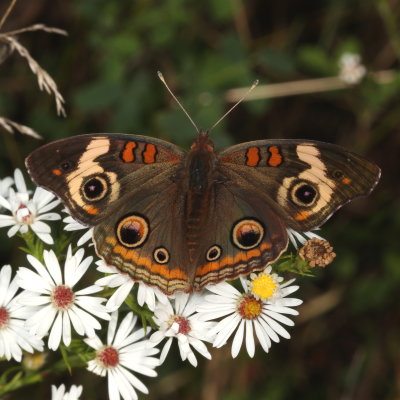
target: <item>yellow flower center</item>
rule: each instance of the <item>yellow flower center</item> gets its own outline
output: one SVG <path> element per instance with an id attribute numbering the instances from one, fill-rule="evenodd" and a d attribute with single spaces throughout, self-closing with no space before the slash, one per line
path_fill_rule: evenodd
<path id="1" fill-rule="evenodd" d="M 252 285 L 251 291 L 260 298 L 264 300 L 272 296 L 276 290 L 277 286 L 272 277 L 268 275 L 263 274 L 253 280 Z"/>
<path id="2" fill-rule="evenodd" d="M 262 303 L 251 295 L 244 295 L 239 301 L 237 309 L 242 318 L 247 319 L 254 319 L 258 317 L 261 313 L 262 311 Z"/>

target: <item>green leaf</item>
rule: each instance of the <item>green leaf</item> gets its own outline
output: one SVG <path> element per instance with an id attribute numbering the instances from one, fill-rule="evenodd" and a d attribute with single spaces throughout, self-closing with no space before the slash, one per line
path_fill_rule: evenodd
<path id="1" fill-rule="evenodd" d="M 153 312 L 152 312 L 146 307 L 140 307 L 137 302 L 136 298 L 131 294 L 129 294 L 125 301 L 125 302 L 132 311 L 141 318 L 143 325 L 143 326 L 147 326 L 147 322 L 153 329 L 157 329 L 157 326 L 153 320 Z M 144 324 L 143 322 L 144 319 Z"/>
<path id="2" fill-rule="evenodd" d="M 72 368 L 69 361 L 67 351 L 64 345 L 62 343 L 59 348 L 64 362 L 70 374 L 72 373 Z"/>
<path id="3" fill-rule="evenodd" d="M 43 260 L 44 242 L 29 229 L 28 232 L 18 235 L 25 241 L 26 247 L 20 247 L 21 250 L 26 252 L 26 253 L 30 254 L 36 258 L 41 262 L 43 262 Z"/>
<path id="4" fill-rule="evenodd" d="M 6 369 L 1 375 L 0 378 L 0 386 L 3 385 L 7 384 L 6 383 L 9 378 L 10 374 L 21 371 L 21 367 L 20 366 L 17 366 Z"/>
<path id="5" fill-rule="evenodd" d="M 298 274 L 304 276 L 309 276 L 311 277 L 315 275 L 309 271 L 313 270 L 306 261 L 302 260 L 298 254 L 288 254 L 290 255 L 285 255 L 281 257 L 278 261 L 273 264 L 273 269 L 280 274 L 284 274 L 290 272 Z"/>

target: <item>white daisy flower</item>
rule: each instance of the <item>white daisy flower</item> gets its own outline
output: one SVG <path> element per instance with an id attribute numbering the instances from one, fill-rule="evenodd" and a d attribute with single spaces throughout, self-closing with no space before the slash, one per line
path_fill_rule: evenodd
<path id="1" fill-rule="evenodd" d="M 302 304 L 302 300 L 286 297 L 298 289 L 298 286 L 288 286 L 292 281 L 280 286 L 281 299 L 275 298 L 271 301 L 258 299 L 250 292 L 245 280 L 240 279 L 245 293 L 240 292 L 227 282 L 208 286 L 207 289 L 214 294 L 206 295 L 204 301 L 198 305 L 197 309 L 200 313 L 200 319 L 207 321 L 222 318 L 208 333 L 209 337 L 214 337 L 213 346 L 218 348 L 223 346 L 236 330 L 232 344 L 231 352 L 233 359 L 238 355 L 245 335 L 246 349 L 250 357 L 254 357 L 255 351 L 254 331 L 264 351 L 268 352 L 272 342 L 280 342 L 279 336 L 289 339 L 290 335 L 281 325 L 293 326 L 294 322 L 282 314 L 298 315 L 297 311 L 290 308 Z"/>
<path id="2" fill-rule="evenodd" d="M 81 246 L 88 242 L 88 241 L 92 239 L 93 229 L 93 227 L 89 227 L 80 223 L 74 219 L 71 215 L 69 215 L 62 220 L 66 224 L 64 228 L 67 231 L 86 230 L 86 231 L 80 238 L 77 243 L 77 246 Z M 63 211 L 69 214 L 69 212 L 67 209 L 63 209 Z"/>
<path id="3" fill-rule="evenodd" d="M 66 392 L 66 388 L 64 384 L 57 388 L 54 384 L 51 388 L 52 390 L 52 395 L 51 400 L 79 400 L 80 397 L 82 393 L 83 388 L 80 384 L 80 386 L 72 385 L 69 392 Z"/>
<path id="4" fill-rule="evenodd" d="M 96 335 L 84 341 L 91 347 L 97 351 L 94 359 L 88 362 L 88 370 L 100 376 L 107 376 L 108 380 L 108 392 L 110 400 L 118 400 L 122 397 L 125 400 L 132 400 L 138 398 L 136 390 L 146 394 L 148 393 L 148 389 L 132 372 L 152 377 L 158 376 L 154 370 L 159 364 L 159 360 L 153 356 L 157 354 L 159 350 L 149 345 L 148 340 L 144 338 L 146 333 L 143 328 L 133 331 L 137 320 L 136 316 L 134 317 L 132 312 L 127 314 L 117 329 L 118 312 L 114 312 L 111 316 L 107 334 L 107 341 L 104 345 Z"/>
<path id="5" fill-rule="evenodd" d="M 359 54 L 346 52 L 341 55 L 338 63 L 339 65 L 339 76 L 341 80 L 350 85 L 359 84 L 363 78 L 366 74 L 367 71 L 365 66 L 361 62 L 361 58 Z"/>
<path id="6" fill-rule="evenodd" d="M 29 199 L 29 195 L 20 170 L 15 170 L 15 183 L 17 187 L 17 193 L 10 187 L 8 198 L 0 196 L 0 206 L 11 212 L 12 215 L 0 214 L 0 227 L 11 226 L 7 233 L 10 238 L 18 232 L 23 234 L 28 232 L 29 226 L 35 234 L 43 241 L 48 244 L 53 244 L 54 242 L 50 234 L 51 232 L 50 226 L 43 222 L 44 220 L 51 221 L 58 220 L 62 217 L 57 213 L 49 212 L 61 202 L 58 200 L 53 200 L 55 196 L 45 189 L 38 187 L 34 193 L 32 199 Z"/>
<path id="7" fill-rule="evenodd" d="M 301 233 L 292 229 L 287 229 L 288 236 L 293 246 L 298 250 L 298 244 L 303 245 L 306 241 L 310 239 L 315 238 L 322 240 L 326 240 L 312 231 L 305 232 L 301 232 Z M 314 230 L 318 230 L 318 227 L 317 229 Z"/>
<path id="8" fill-rule="evenodd" d="M 98 265 L 97 269 L 100 273 L 110 274 L 96 281 L 95 284 L 101 286 L 107 286 L 113 288 L 118 288 L 108 300 L 106 306 L 111 311 L 117 310 L 122 304 L 130 293 L 135 283 L 128 275 L 123 274 L 112 267 L 110 267 L 102 260 L 100 260 L 95 263 Z M 137 282 L 138 286 L 137 299 L 138 304 L 142 307 L 145 303 L 151 311 L 154 311 L 156 304 L 156 300 L 163 304 L 168 303 L 168 297 L 157 288 L 146 285 L 141 282 Z"/>
<path id="9" fill-rule="evenodd" d="M 36 272 L 24 267 L 18 269 L 19 285 L 26 290 L 25 296 L 19 301 L 23 304 L 37 306 L 38 310 L 27 319 L 26 324 L 31 333 L 43 337 L 50 331 L 48 342 L 49 348 L 53 350 L 57 349 L 61 341 L 67 346 L 71 343 L 71 324 L 79 335 L 94 336 L 94 329 L 100 329 L 101 325 L 94 316 L 108 321 L 110 317 L 104 304 L 105 298 L 89 296 L 100 291 L 101 287 L 94 285 L 77 291 L 72 290 L 85 273 L 92 261 L 91 256 L 84 259 L 84 249 L 79 249 L 73 256 L 69 246 L 63 274 L 54 251 L 44 251 L 44 265 L 32 255 L 26 256 Z"/>
<path id="10" fill-rule="evenodd" d="M 21 306 L 18 301 L 23 294 L 16 295 L 19 288 L 16 277 L 11 280 L 12 269 L 10 265 L 4 265 L 0 271 L 0 357 L 4 357 L 8 360 L 13 358 L 20 363 L 22 356 L 22 350 L 32 353 L 36 350 L 43 351 L 43 341 L 35 335 L 31 335 L 25 327 L 25 320 L 30 314 L 31 308 Z"/>
<path id="11" fill-rule="evenodd" d="M 164 304 L 158 303 L 154 312 L 154 322 L 159 326 L 159 330 L 155 332 L 151 335 L 150 340 L 154 345 L 157 345 L 166 338 L 168 338 L 162 350 L 160 358 L 160 363 L 164 362 L 172 344 L 173 338 L 177 339 L 179 349 L 182 361 L 187 359 L 193 366 L 197 367 L 197 360 L 191 346 L 198 352 L 207 359 L 211 359 L 211 355 L 203 341 L 212 341 L 212 337 L 206 339 L 207 332 L 216 324 L 213 322 L 209 322 L 200 320 L 196 311 L 197 303 L 202 300 L 202 296 L 196 293 L 190 295 L 186 293 L 178 292 L 172 300 L 173 307 L 169 300 Z"/>

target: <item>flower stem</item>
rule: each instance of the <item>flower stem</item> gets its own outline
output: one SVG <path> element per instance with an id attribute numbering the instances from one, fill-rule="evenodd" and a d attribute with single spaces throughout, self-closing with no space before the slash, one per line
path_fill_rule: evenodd
<path id="1" fill-rule="evenodd" d="M 25 252 L 32 255 L 40 261 L 43 262 L 43 252 L 44 248 L 43 241 L 38 238 L 31 230 L 27 230 L 29 231 L 25 233 L 20 235 L 21 237 L 25 242 L 26 247 L 21 247 L 20 249 Z"/>
<path id="2" fill-rule="evenodd" d="M 86 362 L 79 353 L 78 355 L 68 356 L 68 365 L 66 364 L 64 359 L 60 360 L 52 365 L 51 367 L 41 371 L 37 372 L 25 372 L 25 375 L 20 368 L 15 369 L 19 371 L 11 378 L 9 382 L 5 383 L 0 383 L 0 397 L 10 392 L 29 385 L 39 382 L 43 381 L 46 376 L 51 374 L 64 372 L 65 370 L 69 370 L 73 367 L 80 368 L 86 366 Z M 6 379 L 2 376 L 0 382 L 2 382 Z"/>

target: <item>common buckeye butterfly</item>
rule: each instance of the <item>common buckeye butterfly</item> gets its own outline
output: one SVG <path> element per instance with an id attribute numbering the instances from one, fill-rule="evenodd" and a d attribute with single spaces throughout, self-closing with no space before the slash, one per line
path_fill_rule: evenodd
<path id="1" fill-rule="evenodd" d="M 288 243 L 287 228 L 306 231 L 319 227 L 333 212 L 354 198 L 369 195 L 381 177 L 378 166 L 362 157 L 335 145 L 309 140 L 260 140 L 239 144 L 216 153 L 207 131 L 200 131 L 188 152 L 175 145 L 159 139 L 144 136 L 121 134 L 98 134 L 82 135 L 55 141 L 37 149 L 26 158 L 26 165 L 35 183 L 55 193 L 65 204 L 74 218 L 83 224 L 94 227 L 93 239 L 97 253 L 105 262 L 134 279 L 159 288 L 168 295 L 178 291 L 199 291 L 205 286 L 260 270 L 277 259 L 286 250 Z"/>

